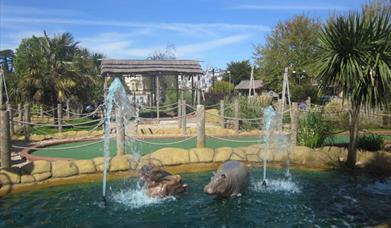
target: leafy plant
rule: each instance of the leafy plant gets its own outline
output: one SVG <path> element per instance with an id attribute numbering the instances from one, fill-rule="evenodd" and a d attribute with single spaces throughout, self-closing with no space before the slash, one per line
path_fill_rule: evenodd
<path id="1" fill-rule="evenodd" d="M 298 136 L 298 144 L 313 148 L 319 147 L 324 144 L 326 139 L 331 133 L 331 129 L 323 117 L 322 112 L 311 110 L 303 116 L 299 121 Z"/>
<path id="2" fill-rule="evenodd" d="M 370 151 L 375 151 L 382 150 L 384 147 L 384 137 L 374 134 L 370 134 L 368 135 L 364 135 L 359 137 L 357 147 L 360 149 Z"/>

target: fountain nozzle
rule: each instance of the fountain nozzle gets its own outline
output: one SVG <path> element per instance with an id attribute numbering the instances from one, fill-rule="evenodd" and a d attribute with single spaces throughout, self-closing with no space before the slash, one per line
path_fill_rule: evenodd
<path id="1" fill-rule="evenodd" d="M 267 185 L 266 180 L 265 178 L 262 183 L 262 187 L 265 187 L 266 189 Z"/>

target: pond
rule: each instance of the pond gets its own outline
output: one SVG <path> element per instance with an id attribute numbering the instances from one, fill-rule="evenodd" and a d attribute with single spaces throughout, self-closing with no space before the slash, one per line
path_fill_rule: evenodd
<path id="1" fill-rule="evenodd" d="M 109 227 L 113 226 L 134 227 L 255 227 L 314 226 L 329 227 L 334 225 L 338 227 L 345 226 L 362 226 L 378 224 L 391 217 L 391 179 L 377 180 L 366 177 L 353 177 L 330 171 L 314 171 L 292 170 L 292 180 L 284 179 L 284 169 L 268 169 L 269 180 L 267 189 L 261 187 L 262 170 L 258 168 L 250 169 L 251 183 L 248 193 L 239 198 L 218 200 L 203 193 L 202 188 L 209 180 L 212 173 L 183 174 L 184 181 L 190 186 L 187 192 L 176 198 L 170 197 L 163 199 L 152 199 L 146 196 L 144 192 L 138 189 L 134 177 L 108 182 L 109 189 L 106 209 L 101 206 L 101 182 L 48 188 L 37 191 L 14 194 L 0 199 L 0 227 L 28 226 L 33 227 L 53 227 L 57 226 L 66 227 Z"/>

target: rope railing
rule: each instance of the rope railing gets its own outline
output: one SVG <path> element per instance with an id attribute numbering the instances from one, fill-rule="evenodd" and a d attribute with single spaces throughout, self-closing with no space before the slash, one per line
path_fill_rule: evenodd
<path id="1" fill-rule="evenodd" d="M 93 120 L 80 123 L 74 124 L 69 124 L 65 123 L 61 124 L 49 124 L 37 123 L 22 121 L 16 120 L 12 120 L 12 122 L 22 124 L 27 124 L 33 126 L 39 126 L 56 127 L 60 126 L 67 127 L 72 127 L 79 126 L 91 123 L 97 122 L 103 120 L 101 119 L 96 119 L 98 120 Z"/>
<path id="2" fill-rule="evenodd" d="M 49 147 L 29 147 L 23 146 L 11 145 L 12 148 L 20 149 L 37 150 L 64 150 L 75 149 L 79 149 L 85 147 L 86 147 L 97 144 L 104 142 L 104 140 L 100 140 L 98 141 L 94 141 L 94 142 L 81 145 L 76 146 L 64 147 L 53 147 L 55 148 Z M 109 137 L 112 138 L 114 137 Z"/>
<path id="3" fill-rule="evenodd" d="M 198 136 L 192 136 L 194 137 L 190 137 L 183 140 L 173 142 L 165 143 L 161 142 L 157 143 L 146 141 L 141 139 L 135 138 L 136 141 L 141 142 L 146 144 L 155 145 L 172 145 L 182 143 L 188 141 L 192 139 L 194 139 Z"/>
<path id="4" fill-rule="evenodd" d="M 178 102 L 174 102 L 176 103 L 173 103 L 165 105 L 160 106 L 159 104 L 159 109 L 167 107 L 174 106 L 174 105 L 177 106 Z M 157 109 L 157 106 L 141 106 L 142 108 L 149 109 Z"/>
<path id="5" fill-rule="evenodd" d="M 237 140 L 225 138 L 219 137 L 218 136 L 206 135 L 206 137 L 208 137 L 223 141 L 231 142 L 242 143 L 261 143 L 261 140 Z"/>

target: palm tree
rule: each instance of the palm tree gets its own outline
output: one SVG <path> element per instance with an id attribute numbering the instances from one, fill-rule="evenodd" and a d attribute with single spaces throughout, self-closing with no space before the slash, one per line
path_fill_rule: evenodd
<path id="1" fill-rule="evenodd" d="M 43 39 L 35 38 L 40 41 L 41 45 L 48 67 L 48 73 L 47 77 L 49 86 L 51 91 L 51 102 L 54 106 L 56 103 L 65 101 L 68 94 L 71 89 L 77 86 L 77 81 L 74 76 L 74 74 L 69 73 L 68 69 L 74 55 L 78 48 L 77 49 L 78 42 L 75 42 L 73 36 L 69 33 L 62 33 L 51 38 L 47 34 L 45 30 Z"/>
<path id="2" fill-rule="evenodd" d="M 375 107 L 382 107 L 386 105 L 385 94 L 391 89 L 391 27 L 390 14 L 385 12 L 381 12 L 371 16 L 364 13 L 351 12 L 344 16 L 336 16 L 329 20 L 320 33 L 319 37 L 320 45 L 319 55 L 315 61 L 315 66 L 320 86 L 323 90 L 331 85 L 336 87 L 339 91 L 343 92 L 343 98 L 351 103 L 350 118 L 351 116 L 350 131 L 350 139 L 346 164 L 353 169 L 356 162 L 357 150 L 356 146 L 358 137 L 359 123 L 359 114 L 362 107 L 374 108 Z"/>

